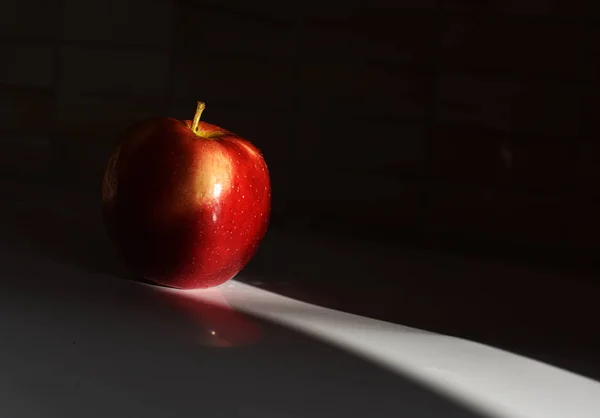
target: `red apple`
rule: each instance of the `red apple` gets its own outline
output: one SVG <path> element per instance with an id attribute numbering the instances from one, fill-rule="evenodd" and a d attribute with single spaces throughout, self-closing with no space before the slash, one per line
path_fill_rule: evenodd
<path id="1" fill-rule="evenodd" d="M 254 145 L 235 134 L 212 124 L 200 121 L 201 114 L 205 107 L 204 103 L 199 103 L 193 121 L 182 121 L 171 118 L 150 118 L 139 123 L 127 130 L 109 161 L 104 176 L 102 195 L 104 218 L 109 234 L 134 272 L 152 282 L 177 288 L 206 288 L 220 285 L 235 276 L 252 258 L 267 230 L 270 210 L 271 190 L 268 168 L 260 152 Z"/>

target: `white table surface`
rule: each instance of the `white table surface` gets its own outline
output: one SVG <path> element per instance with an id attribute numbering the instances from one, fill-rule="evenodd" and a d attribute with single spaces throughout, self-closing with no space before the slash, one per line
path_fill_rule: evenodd
<path id="1" fill-rule="evenodd" d="M 236 280 L 215 289 L 200 291 L 180 291 L 133 282 L 104 271 L 94 271 L 51 253 L 32 250 L 22 224 L 11 220 L 9 211 L 3 216 L 0 252 L 0 416 L 8 418 L 59 417 L 199 417 L 478 417 L 482 416 L 543 418 L 600 417 L 600 382 L 531 359 L 477 343 L 325 308 L 272 293 Z M 14 197 L 13 206 L 26 211 L 31 205 Z M 54 219 L 48 214 L 48 221 L 35 221 L 27 228 L 35 230 Z M 35 214 L 51 213 L 49 207 L 37 208 Z M 61 212 L 61 205 L 54 205 L 52 210 Z"/>

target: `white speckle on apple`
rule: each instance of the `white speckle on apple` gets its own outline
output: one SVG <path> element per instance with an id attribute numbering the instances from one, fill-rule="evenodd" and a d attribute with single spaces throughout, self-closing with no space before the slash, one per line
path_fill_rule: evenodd
<path id="1" fill-rule="evenodd" d="M 213 189 L 213 196 L 215 199 L 219 197 L 222 191 L 222 185 L 219 183 L 215 183 Z"/>

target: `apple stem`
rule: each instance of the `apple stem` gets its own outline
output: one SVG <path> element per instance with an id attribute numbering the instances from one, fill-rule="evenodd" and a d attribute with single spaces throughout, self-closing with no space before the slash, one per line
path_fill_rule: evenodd
<path id="1" fill-rule="evenodd" d="M 196 135 L 198 132 L 198 128 L 201 116 L 203 112 L 206 107 L 205 103 L 203 102 L 198 101 L 196 111 L 193 120 L 191 128 L 191 129 Z"/>

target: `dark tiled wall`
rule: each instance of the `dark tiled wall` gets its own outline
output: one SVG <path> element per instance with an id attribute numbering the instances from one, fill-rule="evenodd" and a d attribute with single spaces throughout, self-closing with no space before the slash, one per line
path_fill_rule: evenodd
<path id="1" fill-rule="evenodd" d="M 317 1 L 293 2 L 260 1 L 122 0 L 81 2 L 74 0 L 12 0 L 0 5 L 0 52 L 5 59 L 0 71 L 0 164 L 4 175 L 56 180 L 81 187 L 97 187 L 106 156 L 119 132 L 131 122 L 154 113 L 189 119 L 198 98 L 209 103 L 205 118 L 253 140 L 263 151 L 272 170 L 275 214 L 288 219 L 342 221 L 401 231 L 405 229 L 543 246 L 550 244 L 595 248 L 600 226 L 596 215 L 599 204 L 600 171 L 599 118 L 600 15 L 592 1 L 526 0 L 500 1 L 384 0 L 340 2 L 336 7 Z"/>

